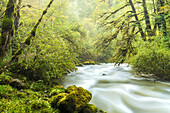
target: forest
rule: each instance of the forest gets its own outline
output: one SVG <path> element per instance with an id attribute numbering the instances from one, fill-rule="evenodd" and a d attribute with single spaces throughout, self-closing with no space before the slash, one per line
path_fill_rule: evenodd
<path id="1" fill-rule="evenodd" d="M 89 103 L 93 95 L 86 89 L 74 85 L 64 88 L 58 81 L 63 80 L 69 74 L 78 70 L 78 67 L 82 67 L 85 65 L 100 65 L 104 63 L 114 63 L 115 66 L 120 66 L 123 64 L 127 64 L 131 66 L 133 74 L 140 78 L 141 77 L 153 79 L 156 81 L 169 82 L 170 80 L 170 2 L 167 0 L 1 0 L 0 3 L 0 112 L 5 113 L 29 113 L 33 112 L 42 113 L 105 113 L 105 109 L 96 107 L 96 105 Z"/>

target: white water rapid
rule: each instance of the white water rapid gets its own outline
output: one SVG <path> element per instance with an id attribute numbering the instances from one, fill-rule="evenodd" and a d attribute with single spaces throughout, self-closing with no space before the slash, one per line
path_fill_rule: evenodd
<path id="1" fill-rule="evenodd" d="M 78 70 L 69 74 L 63 81 L 61 84 L 65 87 L 72 85 L 75 85 L 80 86 L 92 92 L 93 97 L 90 103 L 95 104 L 98 108 L 102 109 L 108 113 L 170 113 L 170 83 L 144 79 L 145 78 L 136 78 L 132 76 L 131 72 L 131 68 L 129 67 L 125 64 L 119 66 L 113 66 L 115 65 L 110 63 L 108 64 L 94 65 L 90 65 L 82 67 L 78 67 Z"/>

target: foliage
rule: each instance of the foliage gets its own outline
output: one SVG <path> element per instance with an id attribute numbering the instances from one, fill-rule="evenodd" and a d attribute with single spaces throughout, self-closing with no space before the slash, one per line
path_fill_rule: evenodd
<path id="1" fill-rule="evenodd" d="M 168 25 L 168 14 L 168 2 L 163 0 L 165 2 L 163 3 L 158 1 L 154 3 L 155 2 L 150 0 L 146 2 L 143 0 L 140 2 L 133 0 L 124 1 L 124 2 L 118 4 L 114 4 L 114 7 L 110 9 L 105 8 L 106 10 L 99 14 L 97 22 L 101 25 L 100 26 L 103 30 L 102 34 L 103 34 L 99 41 L 97 43 L 97 47 L 99 50 L 103 50 L 107 48 L 111 44 L 113 44 L 113 41 L 117 41 L 116 42 L 115 48 L 116 46 L 116 51 L 113 56 L 112 61 L 118 64 L 125 62 L 128 58 L 134 54 L 133 51 L 133 47 L 132 42 L 137 39 L 135 37 L 139 37 L 143 40 L 147 41 L 150 37 L 155 36 L 162 36 L 163 34 L 167 39 L 169 35 L 167 31 Z M 106 3 L 107 2 L 102 3 L 105 5 Z M 119 44 L 117 44 L 118 41 Z"/>
<path id="2" fill-rule="evenodd" d="M 163 39 L 159 37 L 155 37 L 153 42 L 149 43 L 151 42 L 138 41 L 140 42 L 136 43 L 137 50 L 137 54 L 132 57 L 130 61 L 130 63 L 135 72 L 137 72 L 137 74 L 150 74 L 159 79 L 168 80 L 170 80 L 170 50 L 168 46 L 164 41 Z"/>

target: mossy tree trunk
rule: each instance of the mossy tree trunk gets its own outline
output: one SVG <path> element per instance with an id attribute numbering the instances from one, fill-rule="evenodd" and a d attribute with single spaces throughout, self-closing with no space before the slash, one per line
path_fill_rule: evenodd
<path id="1" fill-rule="evenodd" d="M 7 6 L 4 17 L 3 16 L 2 29 L 0 40 L 0 64 L 6 55 L 6 51 L 7 53 L 9 46 L 10 48 L 11 39 L 13 35 L 13 25 L 14 21 L 13 23 L 14 9 L 14 2 L 13 0 L 9 0 Z"/>
<path id="2" fill-rule="evenodd" d="M 139 31 L 144 41 L 146 40 L 146 38 L 145 33 L 144 33 L 141 25 L 137 15 L 136 10 L 133 4 L 132 0 L 129 0 L 130 5 L 134 14 L 136 21 L 137 26 L 138 24 Z"/>
<path id="3" fill-rule="evenodd" d="M 14 0 L 16 8 L 15 7 L 14 21 L 15 34 L 12 40 L 12 55 L 14 55 L 18 48 L 18 43 L 20 42 L 17 41 L 18 33 L 19 24 L 20 16 L 20 11 L 22 0 Z M 17 60 L 19 58 L 16 58 L 16 62 Z"/>
<path id="4" fill-rule="evenodd" d="M 148 36 L 152 36 L 153 35 L 151 27 L 150 19 L 147 8 L 146 4 L 146 0 L 142 0 L 143 2 L 144 15 L 145 19 L 146 31 Z"/>
<path id="5" fill-rule="evenodd" d="M 36 33 L 36 31 L 43 18 L 43 17 L 47 12 L 47 11 L 51 6 L 54 0 L 50 0 L 50 2 L 46 8 L 43 12 L 37 23 L 36 23 L 31 31 L 30 35 L 28 36 L 22 45 L 15 53 L 12 57 L 10 61 L 9 61 L 7 65 L 6 63 L 6 67 L 5 65 L 0 71 L 0 74 L 4 72 L 9 66 L 11 62 L 12 62 L 16 59 L 18 55 L 20 55 L 23 50 L 26 46 L 26 45 L 30 45 L 30 44 L 32 37 L 35 37 Z M 10 0 L 12 1 L 14 0 Z M 13 3 L 14 5 L 14 2 Z M 13 26 L 13 23 L 12 24 Z"/>
<path id="6" fill-rule="evenodd" d="M 164 16 L 165 16 L 164 9 L 164 0 L 158 0 L 157 3 L 157 11 L 158 17 L 157 21 L 158 27 L 160 32 L 162 32 L 164 36 L 167 36 L 167 31 L 166 22 Z"/>

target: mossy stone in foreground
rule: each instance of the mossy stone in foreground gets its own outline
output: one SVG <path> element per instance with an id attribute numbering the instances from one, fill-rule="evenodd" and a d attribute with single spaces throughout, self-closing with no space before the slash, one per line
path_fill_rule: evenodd
<path id="1" fill-rule="evenodd" d="M 66 89 L 63 89 L 65 88 L 61 86 L 57 86 L 56 88 L 51 91 L 50 96 L 54 96 L 60 94 L 61 93 L 65 93 Z"/>
<path id="2" fill-rule="evenodd" d="M 51 103 L 51 106 L 56 109 L 58 108 L 58 104 L 57 104 L 60 99 L 64 98 L 67 94 L 68 93 L 60 93 L 60 94 L 53 96 L 50 103 Z"/>
<path id="3" fill-rule="evenodd" d="M 70 90 L 71 92 L 66 96 L 60 100 L 59 99 L 58 106 L 58 107 L 62 113 L 78 113 L 80 111 L 88 104 L 92 97 L 92 94 L 88 91 L 82 88 L 82 87 L 71 86 L 66 89 L 72 89 L 72 91 Z"/>
<path id="4" fill-rule="evenodd" d="M 98 110 L 96 106 L 92 104 L 87 104 L 86 107 L 83 107 L 85 108 L 78 113 L 96 113 Z"/>

